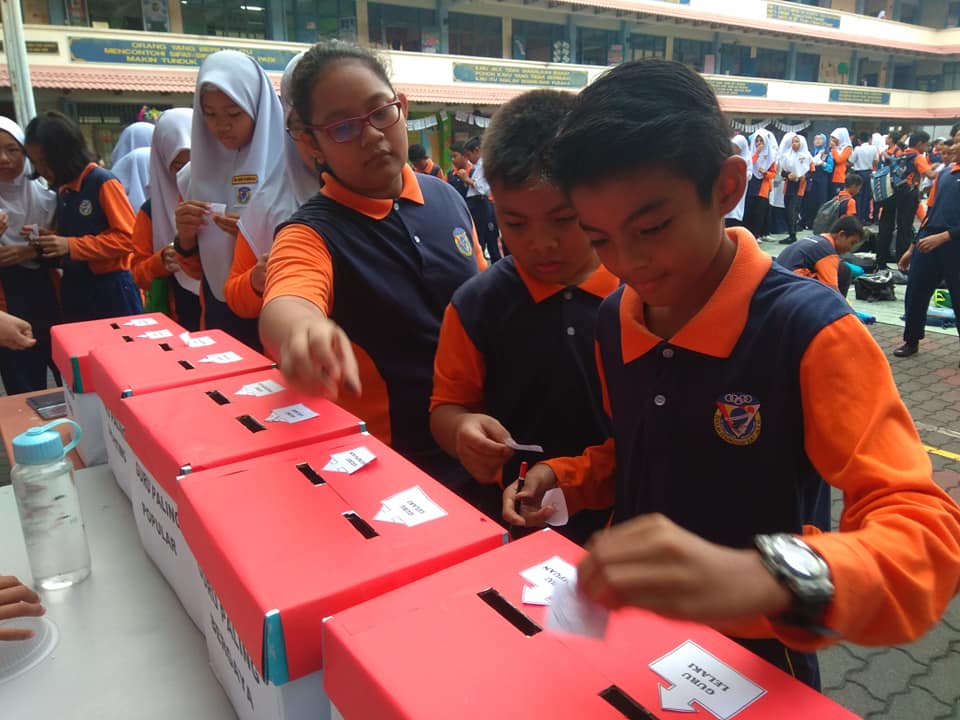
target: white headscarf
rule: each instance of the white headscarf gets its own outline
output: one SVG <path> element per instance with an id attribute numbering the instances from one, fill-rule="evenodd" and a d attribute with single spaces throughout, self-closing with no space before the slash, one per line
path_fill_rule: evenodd
<path id="1" fill-rule="evenodd" d="M 135 122 L 124 129 L 112 151 L 111 162 L 111 169 L 125 156 L 137 148 L 149 147 L 151 143 L 151 139 L 155 129 L 153 124 L 146 122 Z"/>
<path id="2" fill-rule="evenodd" d="M 222 91 L 255 121 L 253 137 L 245 147 L 235 150 L 226 149 L 207 128 L 201 112 L 194 112 L 192 127 L 191 169 L 184 199 L 225 204 L 227 213 L 243 213 L 264 182 L 283 161 L 284 124 L 282 108 L 269 78 L 253 58 L 237 51 L 225 50 L 210 55 L 204 60 L 199 70 L 193 104 L 195 108 L 201 108 L 201 89 L 210 84 Z M 222 302 L 225 298 L 223 288 L 232 264 L 235 236 L 222 232 L 211 220 L 199 232 L 198 244 L 204 274 L 214 296 Z"/>
<path id="3" fill-rule="evenodd" d="M 147 148 L 136 148 L 122 157 L 111 169 L 113 173 L 125 188 L 127 196 L 135 212 L 139 211 L 147 196 L 149 183 L 149 174 L 151 151 L 148 146 Z"/>
<path id="4" fill-rule="evenodd" d="M 761 178 L 775 162 L 778 156 L 776 140 L 771 131 L 761 128 L 756 131 L 750 138 L 751 161 L 753 153 L 756 150 L 755 141 L 759 135 L 764 141 L 764 150 L 758 154 L 757 160 L 752 167 L 754 178 Z"/>
<path id="5" fill-rule="evenodd" d="M 19 235 L 24 225 L 33 224 L 48 226 L 53 218 L 57 203 L 57 196 L 53 191 L 46 188 L 37 180 L 30 180 L 32 169 L 28 159 L 24 156 L 23 170 L 18 177 L 10 181 L 0 181 L 0 209 L 8 215 L 8 229 L 0 239 L 0 245 L 26 245 L 27 241 Z M 8 133 L 23 147 L 24 143 L 24 133 L 17 123 L 6 117 L 0 116 L 0 129 Z M 33 262 L 24 264 L 30 267 L 40 267 Z"/>
<path id="6" fill-rule="evenodd" d="M 180 152 L 191 148 L 191 133 L 193 110 L 189 108 L 173 108 L 162 113 L 157 121 L 156 128 L 151 144 L 149 197 L 151 201 L 151 213 L 153 248 L 155 253 L 173 242 L 176 234 L 175 213 L 180 194 L 177 185 L 177 179 L 171 174 L 170 165 Z M 180 270 L 174 274 L 180 285 L 195 294 L 199 294 L 200 282 Z"/>
<path id="7" fill-rule="evenodd" d="M 838 139 L 838 149 L 842 150 L 847 147 L 852 147 L 852 143 L 850 137 L 849 132 L 846 128 L 838 127 L 831 132 L 831 137 Z"/>
<path id="8" fill-rule="evenodd" d="M 252 250 L 258 258 L 272 247 L 276 227 L 287 219 L 319 190 L 318 172 L 314 169 L 307 167 L 297 152 L 294 141 L 285 133 L 284 154 L 283 161 L 267 178 L 239 222 L 239 226 Z M 290 114 L 294 112 L 291 86 L 294 69 L 304 55 L 304 51 L 293 57 L 286 67 L 281 80 L 281 100 L 285 122 L 289 121 Z"/>
<path id="9" fill-rule="evenodd" d="M 743 135 L 739 134 L 732 138 L 734 152 L 745 161 L 746 165 L 745 175 L 749 179 L 751 172 L 752 158 L 752 154 L 748 140 Z M 729 212 L 726 216 L 727 217 L 742 221 L 743 220 L 746 194 L 747 190 L 745 186 L 737 206 Z"/>
<path id="10" fill-rule="evenodd" d="M 878 132 L 873 133 L 871 143 L 877 151 L 878 156 L 882 153 L 886 151 L 886 142 L 885 137 Z"/>
<path id="11" fill-rule="evenodd" d="M 803 177 L 809 172 L 812 158 L 808 148 L 806 139 L 802 136 L 798 136 L 795 132 L 787 132 L 781 141 L 780 148 L 780 165 L 781 169 L 789 173 L 793 173 L 799 178 Z M 801 144 L 800 150 L 794 151 L 792 147 L 792 141 L 794 137 L 799 137 Z"/>

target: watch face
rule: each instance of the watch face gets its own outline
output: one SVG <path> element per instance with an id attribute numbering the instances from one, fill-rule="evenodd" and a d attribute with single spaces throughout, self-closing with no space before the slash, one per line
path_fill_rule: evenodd
<path id="1" fill-rule="evenodd" d="M 795 576 L 807 579 L 816 577 L 822 574 L 824 570 L 824 561 L 811 550 L 805 546 L 796 542 L 792 537 L 778 543 L 778 549 L 784 562 Z"/>

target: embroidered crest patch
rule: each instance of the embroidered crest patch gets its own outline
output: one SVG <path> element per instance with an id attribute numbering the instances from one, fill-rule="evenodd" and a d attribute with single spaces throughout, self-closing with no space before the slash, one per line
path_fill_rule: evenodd
<path id="1" fill-rule="evenodd" d="M 458 251 L 465 257 L 471 257 L 473 254 L 473 243 L 470 236 L 467 231 L 460 227 L 456 227 L 453 231 L 453 238 Z"/>
<path id="2" fill-rule="evenodd" d="M 91 215 L 93 211 L 92 201 L 84 199 L 80 202 L 78 207 L 78 211 L 81 216 L 87 217 Z"/>
<path id="3" fill-rule="evenodd" d="M 236 189 L 236 199 L 238 204 L 243 205 L 247 204 L 252 194 L 251 188 L 247 186 L 243 186 Z"/>
<path id="4" fill-rule="evenodd" d="M 756 397 L 748 393 L 732 392 L 724 395 L 717 400 L 714 418 L 714 428 L 718 436 L 727 443 L 739 446 L 749 445 L 755 442 L 761 432 L 761 424 L 760 403 Z"/>

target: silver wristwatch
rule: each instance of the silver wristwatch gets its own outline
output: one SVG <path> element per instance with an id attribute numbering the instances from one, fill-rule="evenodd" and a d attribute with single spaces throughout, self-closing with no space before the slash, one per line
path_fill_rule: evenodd
<path id="1" fill-rule="evenodd" d="M 822 625 L 823 616 L 834 596 L 834 588 L 829 567 L 823 557 L 800 538 L 786 533 L 758 535 L 753 540 L 765 566 L 778 581 L 791 592 L 794 600 L 790 610 L 774 619 L 778 623 L 798 626 L 822 634 L 828 632 Z"/>

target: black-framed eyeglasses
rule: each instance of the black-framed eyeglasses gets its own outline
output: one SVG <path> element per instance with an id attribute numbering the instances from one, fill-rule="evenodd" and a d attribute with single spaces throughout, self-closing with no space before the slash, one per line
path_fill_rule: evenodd
<path id="1" fill-rule="evenodd" d="M 314 132 L 320 131 L 326 133 L 335 143 L 347 143 L 361 136 L 364 128 L 368 124 L 377 130 L 383 131 L 397 123 L 402 115 L 401 111 L 402 105 L 401 100 L 397 99 L 381 106 L 364 115 L 337 121 L 329 124 L 320 126 L 304 124 L 303 127 Z"/>

